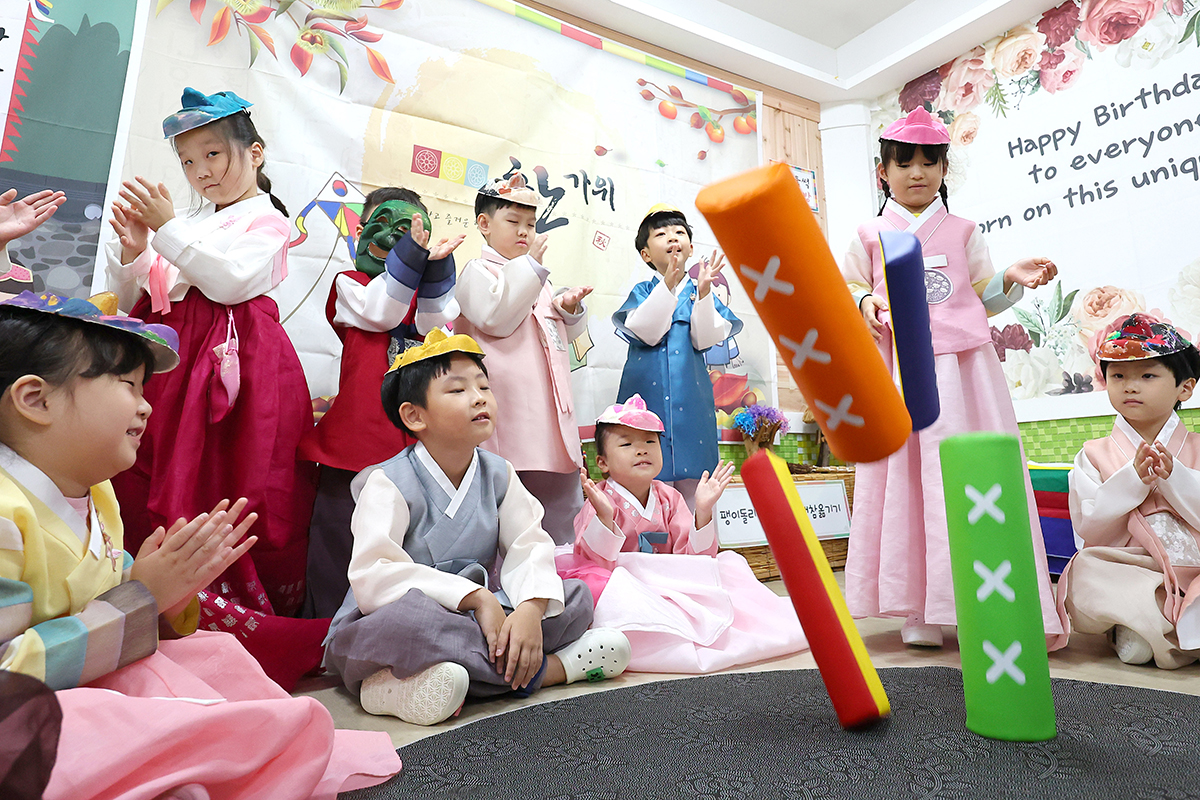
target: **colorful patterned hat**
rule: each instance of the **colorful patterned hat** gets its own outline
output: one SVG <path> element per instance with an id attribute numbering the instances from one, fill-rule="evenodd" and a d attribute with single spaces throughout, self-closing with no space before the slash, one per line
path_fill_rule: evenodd
<path id="1" fill-rule="evenodd" d="M 206 95 L 188 86 L 184 91 L 181 100 L 182 108 L 163 121 L 164 138 L 171 138 L 179 134 L 202 126 L 214 121 L 249 109 L 253 105 L 232 92 L 218 92 L 212 95 Z"/>
<path id="2" fill-rule="evenodd" d="M 420 345 L 409 348 L 397 356 L 388 372 L 390 374 L 404 367 L 422 360 L 454 352 L 486 355 L 473 338 L 464 334 L 448 335 L 442 328 L 436 328 L 426 335 L 424 342 Z"/>
<path id="3" fill-rule="evenodd" d="M 516 204 L 537 208 L 540 200 L 539 195 L 527 185 L 524 176 L 519 173 L 514 173 L 509 179 L 496 178 L 478 190 L 478 193 L 487 196 L 498 197 Z"/>
<path id="4" fill-rule="evenodd" d="M 1103 361 L 1133 361 L 1157 358 L 1180 352 L 1192 347 L 1192 343 L 1186 339 L 1169 323 L 1155 321 L 1141 314 L 1133 314 L 1123 321 L 1119 329 L 1111 333 L 1099 347 L 1097 353 L 1097 359 Z"/>
<path id="5" fill-rule="evenodd" d="M 174 369 L 179 363 L 179 340 L 176 331 L 166 325 L 147 323 L 135 318 L 106 313 L 104 311 L 116 311 L 115 305 L 102 311 L 98 304 L 106 304 L 106 292 L 96 296 L 92 301 L 75 298 L 67 298 L 48 292 L 37 294 L 28 290 L 10 299 L 0 302 L 0 306 L 23 308 L 100 325 L 127 332 L 140 337 L 148 343 L 154 355 L 155 373 L 162 373 Z"/>
<path id="6" fill-rule="evenodd" d="M 950 140 L 948 129 L 940 120 L 935 118 L 923 107 L 917 107 L 906 116 L 895 122 L 884 131 L 880 139 L 923 145 L 935 145 L 948 144 Z"/>
<path id="7" fill-rule="evenodd" d="M 596 424 L 610 424 L 627 426 L 639 430 L 663 433 L 665 429 L 661 419 L 655 414 L 648 410 L 644 401 L 639 394 L 634 394 L 622 404 L 615 404 L 605 409 L 597 419 Z"/>

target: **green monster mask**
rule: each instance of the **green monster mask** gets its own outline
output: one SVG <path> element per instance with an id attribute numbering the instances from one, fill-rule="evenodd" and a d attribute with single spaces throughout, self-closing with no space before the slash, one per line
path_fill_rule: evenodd
<path id="1" fill-rule="evenodd" d="M 386 256 L 399 240 L 410 231 L 413 216 L 419 214 L 426 232 L 431 231 L 431 223 L 427 213 L 411 203 L 399 200 L 390 200 L 382 203 L 374 209 L 366 221 L 358 241 L 355 264 L 356 269 L 373 278 L 384 272 Z"/>

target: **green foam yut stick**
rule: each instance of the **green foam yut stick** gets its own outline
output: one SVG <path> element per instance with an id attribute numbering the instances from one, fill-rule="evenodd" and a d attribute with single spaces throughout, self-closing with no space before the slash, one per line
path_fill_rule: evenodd
<path id="1" fill-rule="evenodd" d="M 947 438 L 940 447 L 968 729 L 984 737 L 1016 741 L 1042 741 L 1056 736 L 1055 712 L 1051 693 L 1046 643 L 1036 573 L 1021 451 L 1016 437 L 998 433 L 970 433 Z"/>

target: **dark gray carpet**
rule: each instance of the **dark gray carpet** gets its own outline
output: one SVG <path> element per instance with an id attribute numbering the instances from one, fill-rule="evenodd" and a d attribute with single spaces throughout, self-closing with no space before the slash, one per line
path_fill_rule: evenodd
<path id="1" fill-rule="evenodd" d="M 891 719 L 866 731 L 846 732 L 840 728 L 816 670 L 717 675 L 656 683 L 595 693 L 509 712 L 401 748 L 403 771 L 387 784 L 341 796 L 357 800 L 464 798 L 484 800 L 777 800 L 933 798 L 996 798 L 1200 800 L 1200 698 L 1159 691 L 1057 679 L 1053 681 L 1059 737 L 1042 743 L 1010 743 L 980 738 L 965 729 L 961 674 L 951 667 L 889 668 L 879 672 L 893 707 Z"/>

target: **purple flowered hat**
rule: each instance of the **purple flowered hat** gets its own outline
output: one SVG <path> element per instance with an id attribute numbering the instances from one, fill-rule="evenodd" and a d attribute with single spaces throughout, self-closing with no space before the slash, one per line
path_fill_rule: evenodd
<path id="1" fill-rule="evenodd" d="M 1132 361 L 1158 358 L 1183 351 L 1192 346 L 1171 324 L 1152 320 L 1140 314 L 1133 314 L 1124 320 L 1118 330 L 1112 332 L 1098 349 L 1097 359 L 1101 361 Z"/>
<path id="2" fill-rule="evenodd" d="M 188 86 L 184 91 L 181 100 L 182 109 L 165 118 L 163 122 L 164 138 L 169 139 L 179 134 L 202 126 L 214 121 L 249 109 L 253 105 L 232 91 L 217 92 L 210 96 Z"/>
<path id="3" fill-rule="evenodd" d="M 659 417 L 648 409 L 644 401 L 639 394 L 634 394 L 622 404 L 615 404 L 605 409 L 595 422 L 599 424 L 610 424 L 627 426 L 639 430 L 662 433 L 665 429 Z"/>
<path id="4" fill-rule="evenodd" d="M 146 323 L 136 318 L 104 313 L 95 303 L 77 298 L 69 298 L 46 292 L 38 294 L 28 290 L 10 299 L 0 302 L 0 306 L 18 307 L 106 326 L 138 336 L 148 343 L 154 355 L 155 373 L 161 373 L 174 369 L 179 363 L 179 340 L 176 331 L 166 325 Z"/>

